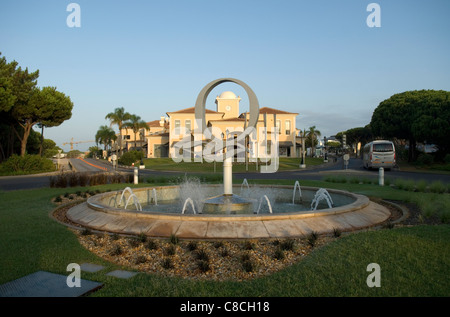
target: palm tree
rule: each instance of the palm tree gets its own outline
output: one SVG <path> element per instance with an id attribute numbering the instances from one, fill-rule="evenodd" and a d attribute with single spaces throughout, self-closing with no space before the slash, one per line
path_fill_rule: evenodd
<path id="1" fill-rule="evenodd" d="M 144 120 L 141 119 L 141 117 L 134 114 L 133 113 L 125 124 L 124 122 L 124 127 L 132 129 L 134 133 L 135 151 L 137 148 L 137 140 L 136 136 L 140 129 L 144 128 L 145 130 L 149 130 L 149 128 L 147 124 Z"/>
<path id="2" fill-rule="evenodd" d="M 122 129 L 125 122 L 126 121 L 130 119 L 130 114 L 124 111 L 126 110 L 122 107 L 114 109 L 114 112 L 108 113 L 105 118 L 110 120 L 111 125 L 117 125 L 119 129 L 119 143 L 120 155 L 122 155 Z"/>
<path id="3" fill-rule="evenodd" d="M 309 130 L 306 135 L 307 135 L 307 141 L 311 142 L 311 146 L 312 150 L 311 153 L 311 157 L 314 156 L 315 152 L 315 147 L 317 143 L 317 139 L 321 136 L 321 132 L 315 128 L 317 127 L 315 126 L 313 126 L 309 128 Z"/>
<path id="4" fill-rule="evenodd" d="M 111 146 L 112 141 L 116 141 L 117 137 L 113 129 L 112 128 L 105 125 L 101 125 L 95 136 L 95 140 L 97 144 L 103 144 L 104 146 L 105 151 L 107 151 L 107 145 Z"/>

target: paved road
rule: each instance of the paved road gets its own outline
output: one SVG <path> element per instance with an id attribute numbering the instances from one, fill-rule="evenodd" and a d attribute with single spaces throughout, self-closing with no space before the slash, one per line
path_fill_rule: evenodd
<path id="1" fill-rule="evenodd" d="M 322 180 L 328 175 L 346 175 L 350 177 L 355 176 L 374 178 L 378 178 L 378 170 L 370 171 L 363 169 L 361 159 L 350 159 L 347 169 L 345 169 L 341 159 L 335 163 L 330 163 L 326 165 L 313 168 L 308 166 L 306 170 L 299 169 L 294 171 L 285 171 L 274 173 L 261 173 L 257 172 L 241 173 L 234 173 L 232 178 L 239 179 L 278 179 L 307 180 Z M 6 191 L 10 190 L 40 188 L 49 186 L 49 175 L 29 175 L 27 176 L 20 176 L 0 177 L 0 190 Z M 401 178 L 417 180 L 423 180 L 430 182 L 438 180 L 446 183 L 450 183 L 450 175 L 437 174 L 433 173 L 417 173 L 393 170 L 389 171 L 385 171 L 385 177 L 393 181 L 397 178 Z M 103 161 L 92 159 L 70 159 L 71 164 L 77 171 L 84 172 L 96 172 L 113 171 L 112 165 Z M 139 175 L 146 177 L 170 176 L 184 174 L 179 172 L 139 170 Z M 133 168 L 118 168 L 119 171 L 133 173 Z"/>
<path id="2" fill-rule="evenodd" d="M 349 177 L 357 177 L 374 179 L 378 179 L 378 170 L 365 170 L 361 159 L 351 158 L 346 169 L 341 158 L 335 163 L 317 167 L 309 170 L 308 169 L 304 170 L 299 169 L 294 171 L 283 171 L 275 173 L 270 173 L 266 174 L 262 173 L 237 173 L 233 174 L 233 178 L 238 179 L 277 179 L 308 180 L 322 180 L 328 176 L 336 176 L 341 175 Z M 385 178 L 393 181 L 398 178 L 409 179 L 417 181 L 422 179 L 428 182 L 441 181 L 444 183 L 450 183 L 450 175 L 431 173 L 421 173 L 401 171 L 394 169 L 389 171 L 385 170 L 384 174 Z"/>
<path id="3" fill-rule="evenodd" d="M 78 172 L 99 172 L 112 171 L 112 165 L 103 163 L 102 161 L 93 159 L 81 159 L 78 158 L 74 159 L 70 159 L 70 162 L 74 170 Z"/>
<path id="4" fill-rule="evenodd" d="M 40 188 L 45 187 L 49 187 L 50 182 L 49 181 L 49 176 L 47 175 L 41 176 L 43 175 L 26 175 L 22 176 L 4 176 L 0 177 L 0 190 L 7 191 L 13 190 L 30 189 Z"/>

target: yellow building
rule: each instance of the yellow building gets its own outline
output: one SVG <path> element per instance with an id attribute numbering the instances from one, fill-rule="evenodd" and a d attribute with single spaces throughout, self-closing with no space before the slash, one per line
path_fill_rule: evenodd
<path id="1" fill-rule="evenodd" d="M 255 137 L 250 138 L 247 147 L 251 150 L 247 157 L 252 158 L 270 156 L 271 152 L 270 147 L 272 141 L 278 145 L 278 154 L 282 157 L 297 157 L 296 126 L 296 118 L 298 114 L 267 107 L 259 108 L 259 115 Z M 172 112 L 167 112 L 167 117 L 163 117 L 159 120 L 148 122 L 149 130 L 145 132 L 146 144 L 142 144 L 141 148 L 145 149 L 147 157 L 151 158 L 158 157 L 174 157 L 177 142 L 194 140 L 193 132 L 195 128 L 195 107 L 192 107 Z M 234 131 L 243 131 L 249 121 L 249 113 L 240 113 L 239 106 L 241 98 L 230 91 L 225 91 L 215 99 L 216 111 L 206 109 L 205 118 L 207 125 L 215 136 L 225 140 L 228 134 Z M 134 143 L 134 134 L 125 128 L 122 132 L 127 145 L 125 148 L 130 149 Z M 265 126 L 267 133 L 263 132 Z"/>

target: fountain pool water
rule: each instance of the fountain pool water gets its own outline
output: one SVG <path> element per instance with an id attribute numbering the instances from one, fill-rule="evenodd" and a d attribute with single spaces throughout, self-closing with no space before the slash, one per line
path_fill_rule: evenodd
<path id="1" fill-rule="evenodd" d="M 94 196 L 87 203 L 93 203 L 96 207 L 101 206 L 107 210 L 125 210 L 130 213 L 140 212 L 149 215 L 165 214 L 170 215 L 213 215 L 225 217 L 231 215 L 244 215 L 248 216 L 266 214 L 314 213 L 342 207 L 354 203 L 357 199 L 354 194 L 340 191 L 305 187 L 301 189 L 299 183 L 295 183 L 294 187 L 286 185 L 254 185 L 250 187 L 248 183 L 244 186 L 235 185 L 233 190 L 239 194 L 231 196 L 221 195 L 222 189 L 221 185 L 202 184 L 196 179 L 189 179 L 176 186 L 152 187 L 147 188 L 127 189 L 122 192 L 122 197 L 127 190 L 130 194 L 127 202 L 132 198 L 138 200 L 139 205 L 135 204 L 136 208 L 127 209 L 120 206 L 121 197 L 118 204 L 111 198 L 119 194 L 111 192 Z M 295 199 L 297 190 L 300 194 L 301 201 Z M 227 204 L 226 199 L 232 199 L 232 204 Z M 213 205 L 216 198 L 218 205 Z"/>
<path id="2" fill-rule="evenodd" d="M 142 206 L 139 201 L 138 197 L 134 194 L 133 190 L 129 187 L 126 187 L 122 192 L 118 203 L 116 199 L 118 195 L 115 196 L 114 203 L 115 206 L 120 206 L 125 199 L 126 195 L 124 194 L 129 193 L 129 195 L 124 206 L 124 209 L 127 209 L 127 207 L 129 204 L 130 200 L 133 200 L 136 210 L 142 211 Z M 111 200 L 112 202 L 111 198 L 109 202 L 111 205 Z"/>

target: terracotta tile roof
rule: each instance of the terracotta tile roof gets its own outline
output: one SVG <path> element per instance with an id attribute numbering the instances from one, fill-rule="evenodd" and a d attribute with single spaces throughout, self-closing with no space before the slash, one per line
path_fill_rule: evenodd
<path id="1" fill-rule="evenodd" d="M 147 125 L 150 127 L 160 127 L 160 120 L 156 120 L 148 122 L 147 121 Z"/>
<path id="2" fill-rule="evenodd" d="M 195 113 L 195 107 L 190 107 L 192 108 L 188 108 L 173 112 L 167 112 L 167 114 L 178 113 Z M 222 112 L 217 112 L 212 110 L 206 109 L 205 108 L 205 112 L 208 113 L 220 113 Z"/>
<path id="3" fill-rule="evenodd" d="M 147 125 L 149 126 L 149 128 L 155 127 L 156 128 L 160 127 L 163 128 L 163 127 L 160 126 L 160 120 L 156 120 L 148 122 L 147 121 Z M 167 128 L 169 127 L 169 122 L 165 122 L 164 124 L 164 128 Z"/>
<path id="4" fill-rule="evenodd" d="M 259 109 L 260 114 L 265 114 L 263 113 L 272 114 L 297 114 L 298 116 L 298 113 L 296 113 L 288 112 L 272 108 L 268 107 L 264 107 Z"/>

